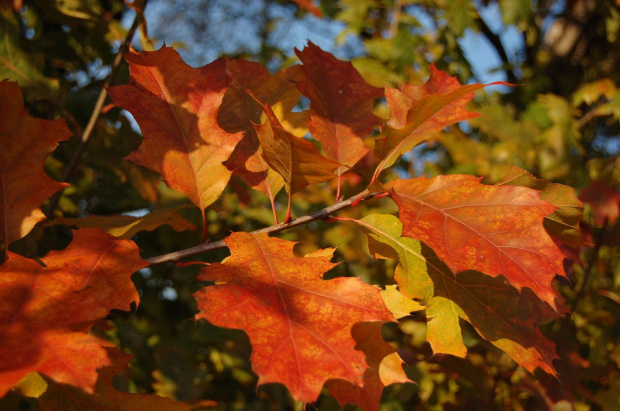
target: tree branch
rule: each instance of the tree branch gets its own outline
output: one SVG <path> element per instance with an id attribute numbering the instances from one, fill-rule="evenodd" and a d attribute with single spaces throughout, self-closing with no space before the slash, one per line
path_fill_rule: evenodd
<path id="1" fill-rule="evenodd" d="M 61 181 L 67 181 L 71 175 L 75 172 L 94 129 L 96 123 L 99 118 L 103 108 L 105 100 L 108 94 L 107 89 L 112 83 L 118 72 L 124 56 L 124 49 L 131 40 L 139 25 L 140 20 L 140 16 L 136 15 L 133 23 L 126 36 L 124 41 L 114 59 L 109 76 L 105 80 L 95 105 L 88 123 L 81 135 L 78 146 L 65 169 L 63 173 Z M 47 210 L 45 213 L 48 219 L 54 218 L 53 213 L 57 206 L 63 191 L 58 191 L 51 199 Z"/>
<path id="2" fill-rule="evenodd" d="M 507 81 L 512 84 L 516 84 L 518 81 L 514 72 L 510 67 L 511 63 L 500 39 L 498 35 L 493 32 L 488 26 L 482 17 L 478 17 L 477 21 L 482 32 L 491 44 L 493 45 L 501 59 L 505 68 L 505 71 L 507 75 Z"/>
<path id="3" fill-rule="evenodd" d="M 287 223 L 281 223 L 251 232 L 254 234 L 261 233 L 275 233 L 309 223 L 318 220 L 323 220 L 329 218 L 331 214 L 353 205 L 355 203 L 373 198 L 382 193 L 374 192 L 370 193 L 366 191 L 311 214 L 297 218 Z M 223 240 L 211 243 L 204 243 L 197 246 L 150 258 L 145 260 L 152 266 L 153 265 L 178 261 L 182 259 L 203 253 L 227 247 Z"/>

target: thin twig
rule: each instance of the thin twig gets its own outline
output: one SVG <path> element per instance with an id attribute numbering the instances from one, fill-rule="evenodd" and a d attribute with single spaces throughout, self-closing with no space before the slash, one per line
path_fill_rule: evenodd
<path id="1" fill-rule="evenodd" d="M 403 5 L 402 4 L 402 0 L 395 0 L 393 8 L 391 15 L 391 21 L 389 26 L 388 35 L 389 38 L 394 38 L 398 32 L 402 10 Z"/>
<path id="2" fill-rule="evenodd" d="M 479 26 L 482 32 L 489 41 L 494 47 L 502 61 L 505 67 L 505 71 L 507 75 L 507 81 L 512 84 L 516 84 L 518 81 L 514 72 L 511 67 L 511 63 L 501 41 L 500 37 L 491 30 L 486 23 L 482 17 L 480 16 L 477 20 Z"/>
<path id="3" fill-rule="evenodd" d="M 124 53 L 124 49 L 131 40 L 135 32 L 139 25 L 140 18 L 137 14 L 134 21 L 116 55 L 111 68 L 111 72 L 104 82 L 88 123 L 82 134 L 77 148 L 65 169 L 62 176 L 62 182 L 67 181 L 71 175 L 75 172 L 81 159 L 83 153 L 89 141 L 97 121 L 99 118 L 108 94 L 107 89 L 112 83 L 116 76 L 123 60 Z M 49 206 L 46 212 L 46 218 L 53 219 L 53 213 L 57 206 L 63 191 L 59 191 L 51 198 Z"/>
<path id="4" fill-rule="evenodd" d="M 342 201 L 311 214 L 297 218 L 287 223 L 281 223 L 251 232 L 254 234 L 261 233 L 275 233 L 309 223 L 310 222 L 329 218 L 331 214 L 353 205 L 358 200 L 367 200 L 373 198 L 381 193 L 372 192 L 374 193 L 362 193 Z M 211 243 L 204 243 L 197 246 L 150 258 L 146 260 L 150 265 L 153 265 L 170 262 L 175 262 L 188 257 L 215 250 L 227 247 L 224 241 L 218 241 Z"/>
<path id="5" fill-rule="evenodd" d="M 598 259 L 600 249 L 603 244 L 603 240 L 606 228 L 608 227 L 608 221 L 606 217 L 603 225 L 600 229 L 596 235 L 595 240 L 594 246 L 588 259 L 586 269 L 583 275 L 583 281 L 577 292 L 576 296 L 571 303 L 572 311 L 573 313 L 575 311 L 579 302 L 584 296 L 588 282 L 592 273 L 592 269 L 594 265 Z"/>

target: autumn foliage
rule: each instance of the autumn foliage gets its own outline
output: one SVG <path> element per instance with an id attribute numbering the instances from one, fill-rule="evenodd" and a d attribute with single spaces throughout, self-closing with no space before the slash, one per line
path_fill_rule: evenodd
<path id="1" fill-rule="evenodd" d="M 282 383 L 296 400 L 312 404 L 325 388 L 342 406 L 352 402 L 367 410 L 378 410 L 384 386 L 409 381 L 400 354 L 382 338 L 381 326 L 424 309 L 428 341 L 434 355 L 468 356 L 460 327 L 469 323 L 477 333 L 529 372 L 557 378 L 558 352 L 538 326 L 567 312 L 556 286 L 557 277 L 567 278 L 563 265 L 565 244 L 576 248 L 584 243 L 578 227 L 582 206 L 569 187 L 540 180 L 516 166 L 498 185 L 483 184 L 480 178 L 461 174 L 407 179 L 385 172 L 405 154 L 445 128 L 478 115 L 465 107 L 483 84 L 464 85 L 433 66 L 426 84 L 381 89 L 368 84 L 350 63 L 340 60 L 311 43 L 296 52 L 301 64 L 270 74 L 263 66 L 240 59 L 222 58 L 198 69 L 186 65 L 172 46 L 153 51 L 125 53 L 131 75 L 128 84 L 108 88 L 113 104 L 132 113 L 144 137 L 140 146 L 125 159 L 158 174 L 168 187 L 181 193 L 200 211 L 203 242 L 209 238 L 208 211 L 226 190 L 237 194 L 257 189 L 271 206 L 274 222 L 258 232 L 232 232 L 221 242 L 217 238 L 198 249 L 167 257 L 166 261 L 192 266 L 179 260 L 207 251 L 228 247 L 231 256 L 200 269 L 194 295 L 197 305 L 196 321 L 245 331 L 252 346 L 251 363 L 259 384 Z M 83 398 L 85 402 L 119 409 L 129 396 L 111 388 L 112 376 L 128 364 L 122 352 L 90 331 L 113 310 L 134 311 L 141 301 L 131 279 L 133 273 L 160 260 L 140 258 L 139 246 L 130 237 L 137 231 L 168 224 L 178 231 L 194 228 L 173 209 L 135 217 L 45 218 L 40 208 L 46 199 L 67 185 L 51 180 L 43 170 L 48 155 L 71 135 L 63 120 L 48 121 L 31 117 L 24 109 L 22 91 L 13 81 L 0 82 L 0 230 L 5 252 L 0 271 L 0 396 L 36 371 L 52 386 L 40 400 L 40 406 L 54 408 L 63 395 Z M 332 200 L 330 207 L 310 215 L 307 222 L 323 220 L 334 226 L 358 226 L 374 259 L 395 261 L 394 285 L 382 288 L 359 279 L 326 276 L 338 263 L 332 262 L 333 247 L 299 254 L 296 242 L 275 235 L 304 218 L 291 212 L 298 193 L 321 184 Z M 37 223 L 50 226 L 66 225 L 74 229 L 70 245 L 36 260 L 8 251 L 10 244 L 26 236 Z M 338 215 L 363 203 L 394 201 L 398 213 L 371 212 L 364 216 Z M 140 396 L 132 400 L 140 409 L 186 407 L 162 398 Z M 288 210 L 279 222 L 275 197 L 284 187 Z M 384 119 L 373 111 L 384 98 L 390 114 Z M 306 111 L 297 110 L 302 94 L 310 101 Z"/>

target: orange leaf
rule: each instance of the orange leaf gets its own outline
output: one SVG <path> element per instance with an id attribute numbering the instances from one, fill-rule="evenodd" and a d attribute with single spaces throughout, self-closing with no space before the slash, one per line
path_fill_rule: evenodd
<path id="1" fill-rule="evenodd" d="M 162 411 L 171 411 L 190 410 L 189 404 L 177 402 L 170 399 L 154 395 L 144 395 L 121 392 L 115 389 L 112 384 L 114 376 L 126 369 L 128 364 L 132 357 L 117 349 L 111 348 L 106 348 L 107 355 L 110 359 L 110 364 L 100 369 L 93 394 L 87 393 L 75 387 L 58 384 L 50 383 L 47 390 L 39 399 L 40 411 L 66 410 L 70 409 L 81 410 L 104 410 L 127 411 L 139 410 Z"/>
<path id="2" fill-rule="evenodd" d="M 262 106 L 267 118 L 265 124 L 256 124 L 255 128 L 263 149 L 263 156 L 268 165 L 280 174 L 284 179 L 286 191 L 289 195 L 289 212 L 291 195 L 311 184 L 328 181 L 336 177 L 333 173 L 341 164 L 322 156 L 311 142 L 294 136 L 281 126 L 270 106 L 267 104 Z"/>
<path id="3" fill-rule="evenodd" d="M 49 121 L 30 117 L 24 109 L 23 95 L 17 84 L 4 80 L 0 82 L 0 104 L 2 108 L 2 115 L 0 119 L 0 184 L 0 241 L 10 243 L 23 237 L 31 231 L 35 224 L 46 218 L 40 208 L 41 204 L 53 194 L 68 185 L 54 181 L 44 172 L 44 165 L 47 158 L 54 150 L 60 141 L 66 140 L 72 135 L 63 120 Z"/>
<path id="4" fill-rule="evenodd" d="M 362 387 L 364 373 L 367 367 L 363 352 L 355 350 L 356 343 L 351 334 L 353 325 L 359 322 L 395 320 L 383 303 L 379 288 L 366 284 L 357 278 L 338 278 L 327 281 L 321 279 L 322 275 L 336 265 L 330 261 L 334 249 L 319 250 L 302 258 L 294 256 L 293 249 L 295 243 L 261 234 L 234 233 L 225 240 L 233 255 L 221 264 L 217 263 L 203 269 L 197 278 L 202 281 L 223 282 L 227 284 L 207 287 L 195 293 L 200 311 L 196 318 L 203 318 L 218 326 L 243 329 L 248 334 L 253 347 L 251 358 L 254 370 L 259 376 L 259 384 L 282 382 L 297 400 L 311 402 L 316 400 L 325 381 L 335 378 L 345 379 Z"/>
<path id="5" fill-rule="evenodd" d="M 88 334 L 93 324 L 108 314 L 111 309 L 129 310 L 132 302 L 138 303 L 139 297 L 131 279 L 132 273 L 147 265 L 140 257 L 138 248 L 130 240 L 118 240 L 98 229 L 83 229 L 75 232 L 73 242 L 63 251 L 51 251 L 43 260 L 45 267 L 35 261 L 10 252 L 8 261 L 0 267 L 0 298 L 2 305 L 0 312 L 0 396 L 4 395 L 9 389 L 28 373 L 38 371 L 57 381 L 75 385 L 91 393 L 97 377 L 96 369 L 109 363 L 107 355 L 96 339 Z"/>
<path id="6" fill-rule="evenodd" d="M 543 219 L 557 208 L 541 199 L 539 191 L 517 186 L 487 186 L 479 183 L 480 178 L 464 175 L 450 175 L 426 179 L 422 177 L 414 179 L 393 181 L 387 184 L 393 198 L 397 202 L 405 236 L 418 239 L 429 245 L 446 264 L 456 273 L 466 270 L 476 270 L 492 276 L 504 275 L 518 290 L 528 286 L 543 300 L 556 307 L 552 279 L 557 274 L 565 276 L 563 265 L 564 256 L 543 227 Z"/>
<path id="7" fill-rule="evenodd" d="M 169 47 L 164 46 L 157 51 L 138 53 L 132 51 L 125 55 L 130 65 L 131 76 L 129 85 L 111 87 L 109 91 L 113 101 L 116 105 L 131 112 L 140 126 L 144 139 L 139 149 L 128 156 L 129 160 L 160 173 L 167 185 L 187 195 L 191 201 L 201 209 L 204 222 L 204 209 L 218 198 L 228 183 L 231 173 L 222 163 L 228 159 L 242 135 L 238 133 L 231 134 L 222 129 L 217 122 L 217 112 L 230 81 L 225 60 L 218 60 L 200 68 L 193 68 L 184 63 L 177 52 Z"/>
<path id="8" fill-rule="evenodd" d="M 396 383 L 410 382 L 403 369 L 403 361 L 393 348 L 383 340 L 381 333 L 383 322 L 374 322 L 370 323 L 358 323 L 353 326 L 352 334 L 357 343 L 357 348 L 366 354 L 369 368 L 364 372 L 364 382 L 362 386 L 343 380 L 329 380 L 328 385 L 329 392 L 338 402 L 342 406 L 349 404 L 356 404 L 365 411 L 374 411 L 379 409 L 382 391 L 385 386 Z"/>
<path id="9" fill-rule="evenodd" d="M 380 136 L 375 143 L 375 155 L 382 160 L 373 174 L 374 181 L 384 169 L 394 164 L 398 158 L 439 131 L 452 124 L 475 117 L 481 114 L 466 111 L 465 106 L 473 97 L 473 92 L 489 85 L 510 85 L 501 81 L 485 85 L 483 84 L 462 85 L 454 78 L 439 70 L 432 64 L 430 68 L 431 76 L 423 86 L 404 85 L 401 91 L 396 89 L 386 88 L 385 94 L 391 113 L 389 126 L 383 128 Z"/>
<path id="10" fill-rule="evenodd" d="M 311 101 L 309 128 L 312 136 L 321 143 L 327 157 L 349 168 L 359 161 L 369 150 L 364 144 L 365 139 L 382 121 L 372 113 L 374 99 L 383 97 L 383 90 L 367 84 L 351 63 L 338 60 L 333 55 L 322 50 L 311 42 L 302 51 L 294 50 L 305 68 L 306 79 L 296 83 L 299 90 Z"/>
<path id="11" fill-rule="evenodd" d="M 540 191 L 540 198 L 552 204 L 557 207 L 555 211 L 544 218 L 543 225 L 549 234 L 575 249 L 584 244 L 584 239 L 579 226 L 583 213 L 583 204 L 575 196 L 573 188 L 561 184 L 553 183 L 547 180 L 542 179 L 538 179 L 526 171 L 514 165 L 498 185 L 514 185 L 531 188 Z"/>

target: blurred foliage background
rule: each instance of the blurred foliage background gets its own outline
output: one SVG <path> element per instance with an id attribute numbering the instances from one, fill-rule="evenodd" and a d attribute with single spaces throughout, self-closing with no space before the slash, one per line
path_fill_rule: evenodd
<path id="1" fill-rule="evenodd" d="M 133 24 L 137 30 L 132 43 L 137 50 L 154 50 L 164 42 L 177 48 L 188 63 L 199 67 L 222 55 L 259 61 L 272 71 L 295 63 L 294 47 L 302 48 L 307 39 L 353 63 L 369 83 L 380 87 L 422 83 L 428 76 L 430 62 L 465 83 L 501 79 L 517 85 L 477 94 L 471 108 L 484 115 L 449 128 L 404 157 L 391 172 L 398 177 L 459 173 L 481 175 L 486 183 L 498 182 L 514 164 L 539 177 L 574 187 L 586 205 L 582 230 L 588 244 L 576 249 L 565 247 L 570 282 L 557 282 L 570 313 L 540 327 L 557 344 L 559 381 L 544 375 L 529 374 L 463 324 L 469 354 L 466 359 L 433 355 L 426 341 L 423 313 L 384 328 L 384 337 L 398 349 L 415 384 L 392 385 L 384 391 L 382 409 L 620 410 L 620 226 L 617 219 L 620 184 L 620 5 L 617 0 L 351 0 L 311 2 L 278 0 L 137 0 L 130 4 L 117 0 L 0 0 L 0 77 L 20 83 L 30 115 L 48 119 L 65 118 L 76 136 L 60 146 L 45 166 L 49 174 L 60 181 L 78 146 L 102 87 Z M 191 293 L 198 289 L 197 268 L 161 265 L 139 271 L 133 278 L 143 300 L 135 313 L 115 313 L 96 327 L 101 335 L 135 356 L 128 370 L 115 378 L 116 387 L 129 392 L 152 393 L 191 403 L 197 409 L 281 410 L 303 408 L 277 383 L 258 388 L 248 360 L 252 349 L 244 332 L 218 328 L 192 319 L 197 309 Z M 121 159 L 140 145 L 140 132 L 129 114 L 106 104 L 74 172 L 65 177 L 72 186 L 63 192 L 53 213 L 57 217 L 122 214 L 135 215 L 188 203 L 187 199 L 163 185 L 156 174 Z M 338 246 L 336 260 L 343 261 L 329 276 L 357 276 L 378 286 L 393 283 L 393 261 L 372 259 L 356 226 L 316 223 L 279 234 L 283 238 L 300 241 L 300 254 L 324 246 Z M 273 224 L 268 199 L 235 177 L 221 199 L 207 211 L 209 237 L 217 241 L 232 231 L 249 231 Z M 133 236 L 146 258 L 199 244 L 200 230 L 179 232 L 165 225 L 151 232 L 142 231 Z M 10 248 L 26 256 L 39 256 L 69 243 L 70 231 L 60 226 L 39 227 Z M 333 203 L 334 191 L 315 186 L 294 197 L 293 215 L 305 215 Z M 342 212 L 356 218 L 374 212 L 397 212 L 392 201 L 382 198 Z M 0 408 L 37 409 L 36 401 L 12 393 L 0 401 Z M 327 391 L 308 409 L 339 409 Z M 346 197 L 364 189 L 364 179 L 350 179 L 345 187 Z M 200 227 L 200 211 L 190 207 L 178 212 Z M 129 70 L 123 61 L 112 84 L 126 84 Z M 205 261 L 221 261 L 226 251 L 198 256 Z M 276 199 L 282 216 L 287 205 L 284 192 Z M 377 102 L 377 114 L 387 116 L 385 102 Z"/>

